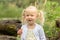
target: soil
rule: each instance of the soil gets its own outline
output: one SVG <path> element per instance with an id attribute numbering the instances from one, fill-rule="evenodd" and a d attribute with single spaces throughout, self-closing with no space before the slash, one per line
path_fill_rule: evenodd
<path id="1" fill-rule="evenodd" d="M 16 40 L 16 37 L 12 36 L 4 35 L 0 35 L 0 40 Z"/>

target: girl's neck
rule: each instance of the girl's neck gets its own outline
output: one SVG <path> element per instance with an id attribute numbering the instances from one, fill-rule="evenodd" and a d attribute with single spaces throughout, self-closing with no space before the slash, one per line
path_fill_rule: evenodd
<path id="1" fill-rule="evenodd" d="M 28 25 L 28 29 L 34 29 L 35 27 L 35 23 L 33 24 L 28 24 L 27 27 Z"/>

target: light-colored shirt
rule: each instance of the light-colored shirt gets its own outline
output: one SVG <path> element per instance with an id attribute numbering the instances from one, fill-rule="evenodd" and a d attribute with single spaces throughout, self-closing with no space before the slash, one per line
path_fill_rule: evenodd
<path id="1" fill-rule="evenodd" d="M 33 29 L 28 29 L 27 33 L 26 40 L 36 40 L 36 38 L 33 32 Z"/>
<path id="2" fill-rule="evenodd" d="M 35 28 L 32 30 L 34 35 L 36 38 L 36 40 L 46 40 L 45 34 L 42 26 L 41 26 L 37 24 L 35 24 Z M 22 31 L 21 40 L 26 40 L 26 38 L 28 31 L 27 24 L 23 25 L 22 28 L 23 30 Z"/>

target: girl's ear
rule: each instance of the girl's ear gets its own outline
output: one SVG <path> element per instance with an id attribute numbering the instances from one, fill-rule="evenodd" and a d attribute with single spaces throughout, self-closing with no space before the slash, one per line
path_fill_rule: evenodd
<path id="1" fill-rule="evenodd" d="M 38 12 L 37 17 L 40 18 L 40 13 L 39 14 Z"/>
<path id="2" fill-rule="evenodd" d="M 36 15 L 37 19 L 39 17 L 39 13 L 37 11 Z"/>

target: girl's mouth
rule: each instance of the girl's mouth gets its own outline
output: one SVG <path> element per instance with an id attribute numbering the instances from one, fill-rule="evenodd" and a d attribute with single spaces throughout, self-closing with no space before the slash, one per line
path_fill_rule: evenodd
<path id="1" fill-rule="evenodd" d="M 27 21 L 31 21 L 33 20 L 29 20 Z"/>

